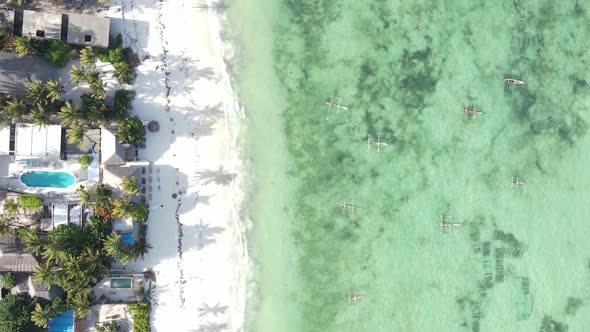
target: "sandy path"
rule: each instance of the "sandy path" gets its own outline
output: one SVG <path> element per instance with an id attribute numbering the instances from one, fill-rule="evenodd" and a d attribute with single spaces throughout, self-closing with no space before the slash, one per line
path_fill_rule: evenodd
<path id="1" fill-rule="evenodd" d="M 140 152 L 140 157 L 155 164 L 153 195 L 150 205 L 149 231 L 148 240 L 154 247 L 144 260 L 129 266 L 138 271 L 151 267 L 156 273 L 157 283 L 153 298 L 154 306 L 152 325 L 155 331 L 238 331 L 242 328 L 244 304 L 244 279 L 247 261 L 243 228 L 236 212 L 239 199 L 237 171 L 239 166 L 236 150 L 236 136 L 239 113 L 234 110 L 234 101 L 225 70 L 218 38 L 217 19 L 204 2 L 176 0 L 166 1 L 132 0 L 113 0 L 108 16 L 114 17 L 113 29 L 122 32 L 125 44 L 133 48 L 143 60 L 134 85 L 137 95 L 133 110 L 143 121 L 158 120 L 161 131 L 147 136 L 147 148 Z"/>

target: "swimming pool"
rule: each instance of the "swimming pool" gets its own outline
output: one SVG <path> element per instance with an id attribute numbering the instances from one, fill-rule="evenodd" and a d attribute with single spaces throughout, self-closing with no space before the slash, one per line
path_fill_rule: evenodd
<path id="1" fill-rule="evenodd" d="M 132 278 L 128 277 L 111 277 L 110 280 L 110 288 L 132 288 L 133 280 Z"/>
<path id="2" fill-rule="evenodd" d="M 132 246 L 135 242 L 133 233 L 122 233 L 121 236 L 122 243 L 127 245 Z"/>
<path id="3" fill-rule="evenodd" d="M 20 181 L 24 184 L 29 187 L 41 187 L 62 188 L 66 188 L 72 185 L 76 182 L 75 177 L 71 174 L 67 172 L 51 171 L 31 171 L 23 173 L 20 177 Z"/>

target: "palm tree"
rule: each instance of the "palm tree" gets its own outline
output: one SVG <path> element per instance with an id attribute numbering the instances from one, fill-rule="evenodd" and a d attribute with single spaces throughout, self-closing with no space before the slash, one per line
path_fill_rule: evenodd
<path id="1" fill-rule="evenodd" d="M 29 252 L 38 256 L 42 249 L 43 243 L 37 232 L 30 229 L 22 233 L 22 239 L 25 246 L 25 251 Z"/>
<path id="2" fill-rule="evenodd" d="M 70 73 L 70 80 L 75 83 L 79 84 L 85 81 L 86 79 L 86 73 L 84 67 L 79 67 L 75 65 L 73 65 L 71 70 Z"/>
<path id="3" fill-rule="evenodd" d="M 21 55 L 25 55 L 29 53 L 33 52 L 34 49 L 32 45 L 31 38 L 27 37 L 16 37 L 13 43 L 13 46 L 16 52 Z"/>
<path id="4" fill-rule="evenodd" d="M 64 127 L 72 127 L 78 124 L 81 118 L 80 110 L 77 104 L 72 105 L 70 102 L 65 102 L 61 108 L 59 112 L 59 116 L 61 117 L 61 125 Z"/>
<path id="5" fill-rule="evenodd" d="M 90 46 L 86 46 L 85 48 L 80 51 L 80 62 L 84 65 L 89 66 L 87 67 L 94 68 L 95 66 L 96 56 L 93 51 L 93 50 Z"/>
<path id="6" fill-rule="evenodd" d="M 9 99 L 6 104 L 4 109 L 7 114 L 12 120 L 17 121 L 21 121 L 25 115 L 27 111 L 27 109 L 26 105 L 23 100 L 19 100 L 19 99 L 12 97 L 14 98 Z"/>
<path id="7" fill-rule="evenodd" d="M 126 177 L 122 179 L 122 183 L 121 185 L 123 194 L 128 197 L 132 196 L 137 195 L 139 194 L 139 190 L 137 187 L 137 178 L 134 176 L 129 176 L 131 177 Z"/>
<path id="8" fill-rule="evenodd" d="M 73 144 L 80 145 L 84 140 L 84 136 L 85 138 L 87 129 L 85 125 L 79 124 L 74 126 L 67 129 L 66 134 L 67 141 L 69 144 Z"/>
<path id="9" fill-rule="evenodd" d="M 136 259 L 137 257 L 133 251 L 129 248 L 125 248 L 120 254 L 120 257 L 121 263 L 125 265 L 132 261 Z"/>
<path id="10" fill-rule="evenodd" d="M 105 252 L 108 256 L 115 257 L 120 257 L 123 251 L 123 246 L 122 241 L 120 235 L 115 232 L 113 232 L 110 234 L 105 238 L 103 248 Z"/>
<path id="11" fill-rule="evenodd" d="M 44 308 L 40 303 L 36 303 L 34 310 L 31 313 L 31 321 L 37 326 L 43 328 L 47 328 L 50 317 L 50 310 L 51 310 L 49 305 L 46 305 Z"/>
<path id="12" fill-rule="evenodd" d="M 42 255 L 43 259 L 47 261 L 48 262 L 57 262 L 63 260 L 65 257 L 65 253 L 64 253 L 62 245 L 57 243 L 49 242 L 45 247 L 43 252 Z"/>
<path id="13" fill-rule="evenodd" d="M 9 215 L 14 215 L 18 213 L 19 204 L 13 199 L 9 198 L 5 199 L 5 200 L 3 204 L 3 211 Z"/>
<path id="14" fill-rule="evenodd" d="M 87 246 L 83 251 L 81 255 L 81 263 L 84 267 L 85 274 L 90 276 L 89 283 L 97 283 L 97 276 L 104 274 L 108 271 L 108 262 L 103 250 L 98 248 L 93 249 Z"/>
<path id="15" fill-rule="evenodd" d="M 55 282 L 56 274 L 52 266 L 49 261 L 47 261 L 37 266 L 34 275 L 34 279 L 36 283 L 46 285 L 44 286 L 49 287 Z"/>
<path id="16" fill-rule="evenodd" d="M 137 242 L 132 248 L 132 251 L 135 257 L 138 258 L 136 257 L 143 259 L 145 254 L 147 254 L 149 250 L 153 247 L 144 240 Z"/>
<path id="17" fill-rule="evenodd" d="M 134 205 L 126 196 L 125 198 L 119 199 L 114 200 L 113 205 L 112 215 L 115 217 L 119 217 L 120 218 L 130 216 L 133 214 L 135 206 Z"/>
<path id="18" fill-rule="evenodd" d="M 47 99 L 45 96 L 45 88 L 44 84 L 40 81 L 36 81 L 29 83 L 25 86 L 26 92 L 26 99 L 30 104 L 37 105 L 47 105 Z"/>
<path id="19" fill-rule="evenodd" d="M 49 117 L 45 110 L 41 104 L 37 104 L 37 105 L 36 109 L 31 112 L 31 122 L 36 125 L 40 126 L 44 126 L 48 124 L 49 124 Z"/>
<path id="20" fill-rule="evenodd" d="M 91 304 L 90 297 L 92 293 L 92 288 L 82 288 L 80 289 L 73 289 L 67 293 L 67 305 L 72 308 L 73 308 L 75 312 L 75 316 L 81 318 L 85 316 L 88 312 L 88 308 Z"/>
<path id="21" fill-rule="evenodd" d="M 100 77 L 100 73 L 97 71 L 93 69 L 87 73 L 85 78 L 89 85 L 98 84 L 100 81 L 100 85 L 102 85 L 102 81 Z"/>
<path id="22" fill-rule="evenodd" d="M 92 201 L 93 197 L 93 193 L 92 191 L 88 189 L 78 188 L 77 191 L 82 205 L 87 205 Z"/>
<path id="23" fill-rule="evenodd" d="M 48 98 L 52 103 L 60 99 L 62 95 L 64 92 L 61 78 L 55 81 L 53 80 L 48 80 L 45 84 L 46 93 L 46 98 Z"/>

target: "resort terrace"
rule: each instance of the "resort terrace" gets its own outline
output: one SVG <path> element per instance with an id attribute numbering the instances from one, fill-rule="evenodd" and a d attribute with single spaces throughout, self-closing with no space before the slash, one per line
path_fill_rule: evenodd
<path id="1" fill-rule="evenodd" d="M 13 191 L 41 194 L 51 197 L 50 193 L 70 193 L 75 195 L 75 189 L 80 185 L 96 183 L 99 181 L 99 155 L 93 155 L 93 160 L 87 169 L 82 169 L 77 159 L 78 155 L 70 155 L 68 160 L 63 160 L 64 155 L 63 151 L 62 128 L 58 125 L 52 125 L 40 126 L 21 123 L 0 128 L 0 186 Z"/>

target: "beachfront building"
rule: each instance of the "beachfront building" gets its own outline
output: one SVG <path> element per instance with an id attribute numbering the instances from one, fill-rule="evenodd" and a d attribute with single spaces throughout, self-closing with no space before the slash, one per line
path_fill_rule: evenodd
<path id="1" fill-rule="evenodd" d="M 121 144 L 115 134 L 104 126 L 101 130 L 101 138 L 100 142 L 101 154 L 101 182 L 112 188 L 118 188 L 123 178 L 135 176 L 138 181 L 138 188 L 140 188 L 141 199 L 151 199 L 151 189 L 152 191 L 151 174 L 152 170 L 148 161 L 139 160 L 138 155 L 137 147 L 130 144 Z"/>
<path id="2" fill-rule="evenodd" d="M 47 287 L 34 281 L 33 274 L 39 263 L 37 259 L 32 255 L 23 251 L 24 246 L 14 232 L 0 238 L 0 274 L 9 273 L 15 278 L 15 286 L 10 289 L 10 292 L 15 295 L 28 294 L 33 297 L 41 297 L 49 300 L 56 296 L 60 293 L 58 289 L 54 287 Z"/>
<path id="3" fill-rule="evenodd" d="M 67 41 L 68 43 L 73 44 L 93 46 L 104 48 L 108 47 L 109 42 L 110 22 L 109 18 L 86 15 L 74 14 L 68 14 Z"/>
<path id="4" fill-rule="evenodd" d="M 61 40 L 62 24 L 62 16 L 61 14 L 46 12 L 40 12 L 28 10 L 24 10 L 23 15 L 22 36 L 44 39 L 43 38 Z"/>
<path id="5" fill-rule="evenodd" d="M 61 157 L 62 129 L 60 125 L 52 125 L 40 126 L 22 123 L 18 123 L 14 125 L 0 127 L 0 177 L 4 177 L 18 175 L 24 171 L 27 167 L 53 166 Z"/>

